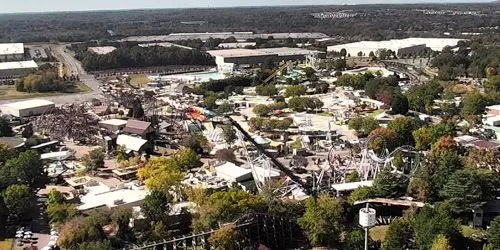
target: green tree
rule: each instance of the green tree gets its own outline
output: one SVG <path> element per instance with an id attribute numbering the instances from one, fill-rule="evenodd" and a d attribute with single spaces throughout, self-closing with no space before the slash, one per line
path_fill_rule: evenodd
<path id="1" fill-rule="evenodd" d="M 219 106 L 217 110 L 220 114 L 226 114 L 231 112 L 235 110 L 234 109 L 233 105 L 228 102 L 225 102 L 220 105 Z"/>
<path id="2" fill-rule="evenodd" d="M 222 127 L 222 134 L 224 138 L 225 141 L 230 145 L 231 145 L 236 141 L 237 137 L 236 133 L 234 129 L 231 125 L 226 125 Z"/>
<path id="3" fill-rule="evenodd" d="M 16 223 L 22 220 L 27 219 L 33 216 L 33 212 L 35 208 L 36 204 L 36 198 L 34 194 L 28 186 L 24 185 L 15 184 L 8 187 L 3 191 L 2 195 L 5 205 L 9 212 L 9 220 Z"/>
<path id="4" fill-rule="evenodd" d="M 209 244 L 217 250 L 232 250 L 241 249 L 239 245 L 239 241 L 240 241 L 242 237 L 238 229 L 234 225 L 230 224 L 220 228 L 210 235 L 209 240 Z"/>
<path id="5" fill-rule="evenodd" d="M 30 189 L 35 190 L 44 186 L 49 181 L 47 176 L 47 172 L 45 171 L 39 155 L 37 152 L 30 150 L 18 154 L 17 158 L 10 159 L 6 161 L 4 165 L 0 165 L 0 190 L 7 187 L 8 185 L 17 184 L 22 184 L 27 185 Z"/>
<path id="6" fill-rule="evenodd" d="M 145 198 L 143 203 L 141 206 L 141 210 L 145 218 L 148 223 L 165 221 L 169 214 L 170 210 L 170 201 L 164 193 L 160 191 L 156 190 L 152 190 Z"/>
<path id="7" fill-rule="evenodd" d="M 298 219 L 298 223 L 304 231 L 312 246 L 328 246 L 333 247 L 338 245 L 340 241 L 340 235 L 344 228 L 344 201 L 341 199 L 335 199 L 322 194 L 318 198 L 312 197 L 306 201 L 306 209 L 304 215 Z"/>
<path id="8" fill-rule="evenodd" d="M 104 161 L 105 157 L 104 150 L 100 147 L 89 151 L 89 153 L 88 154 L 83 156 L 82 161 L 83 165 L 87 168 L 87 171 L 92 171 L 92 172 L 96 171 L 100 168 L 104 168 Z"/>
<path id="9" fill-rule="evenodd" d="M 491 220 L 490 226 L 487 231 L 488 237 L 488 241 L 494 248 L 495 249 L 500 249 L 500 216 L 497 216 L 492 222 Z"/>
<path id="10" fill-rule="evenodd" d="M 408 112 L 409 108 L 409 105 L 407 97 L 401 94 L 397 94 L 395 95 L 394 95 L 392 100 L 391 109 L 392 113 L 396 114 L 400 114 L 404 115 Z"/>
<path id="11" fill-rule="evenodd" d="M 45 211 L 48 216 L 50 223 L 54 224 L 59 225 L 76 216 L 78 212 L 75 205 L 70 203 L 66 202 L 66 199 L 63 194 L 59 192 L 55 189 L 51 189 L 48 194 L 46 206 L 46 211 Z"/>
<path id="12" fill-rule="evenodd" d="M 374 180 L 372 188 L 375 196 L 379 197 L 388 198 L 396 198 L 400 197 L 405 194 L 406 190 L 406 184 L 403 177 L 396 174 L 391 173 L 391 172 L 388 168 L 381 170 Z"/>
<path id="13" fill-rule="evenodd" d="M 441 234 L 452 242 L 458 242 L 459 237 L 461 237 L 460 229 L 460 225 L 459 221 L 452 218 L 449 215 L 430 207 L 426 206 L 420 210 L 420 211 L 415 217 L 413 225 L 415 232 L 415 243 L 419 249 L 430 249 L 436 236 L 437 235 Z"/>
<path id="14" fill-rule="evenodd" d="M 350 194 L 347 200 L 349 204 L 353 204 L 357 201 L 360 201 L 373 197 L 374 191 L 371 187 L 358 187 Z"/>
<path id="15" fill-rule="evenodd" d="M 11 127 L 10 126 L 8 122 L 5 118 L 1 117 L 0 118 L 0 137 L 7 137 L 12 136 L 13 132 Z"/>
<path id="16" fill-rule="evenodd" d="M 29 138 L 33 136 L 34 135 L 33 128 L 31 124 L 29 124 L 25 126 L 22 132 L 22 137 L 25 138 Z"/>
<path id="17" fill-rule="evenodd" d="M 203 153 L 205 150 L 209 148 L 209 144 L 207 138 L 201 133 L 196 133 L 186 137 L 181 141 L 181 145 L 183 146 L 191 149 L 197 153 Z"/>
<path id="18" fill-rule="evenodd" d="M 83 242 L 82 243 L 78 245 L 78 250 L 98 250 L 96 249 L 103 250 L 112 250 L 113 248 L 110 240 L 104 240 L 103 241 L 99 241 Z"/>
<path id="19" fill-rule="evenodd" d="M 414 142 L 412 133 L 420 127 L 422 123 L 418 120 L 416 118 L 404 117 L 399 117 L 389 122 L 388 126 L 387 127 L 395 132 L 396 136 L 397 136 L 396 140 L 399 142 L 397 146 L 406 145 L 414 145 L 415 143 Z"/>
<path id="20" fill-rule="evenodd" d="M 267 96 L 274 96 L 278 94 L 278 90 L 275 85 L 271 84 L 267 84 L 269 85 L 258 85 L 255 90 L 258 95 Z"/>
<path id="21" fill-rule="evenodd" d="M 200 198 L 196 199 L 197 203 L 197 209 L 198 213 L 194 216 L 193 225 L 193 229 L 196 231 L 201 231 L 216 227 L 220 223 L 225 223 L 234 221 L 238 216 L 245 213 L 262 211 L 265 207 L 265 203 L 261 196 L 250 194 L 240 189 L 234 188 L 227 191 L 221 191 L 213 193 L 208 198 Z M 206 197 L 204 194 L 199 197 Z"/>
<path id="22" fill-rule="evenodd" d="M 302 85 L 294 85 L 286 88 L 285 91 L 284 96 L 287 97 L 292 97 L 304 95 L 306 92 L 306 87 Z"/>
<path id="23" fill-rule="evenodd" d="M 307 78 L 310 79 L 311 79 L 311 78 L 316 72 L 313 68 L 309 67 L 306 67 L 304 70 L 304 72 Z"/>
<path id="24" fill-rule="evenodd" d="M 379 124 L 378 121 L 371 117 L 357 117 L 350 119 L 348 125 L 349 129 L 352 129 L 356 131 L 360 137 L 366 136 L 370 134 L 375 129 L 379 128 Z"/>
<path id="25" fill-rule="evenodd" d="M 392 250 L 409 249 L 413 249 L 414 231 L 411 223 L 408 219 L 404 218 L 398 218 L 390 224 L 381 248 L 383 250 Z"/>
<path id="26" fill-rule="evenodd" d="M 483 114 L 488 103 L 486 96 L 476 91 L 468 93 L 464 98 L 463 101 L 463 106 L 461 112 L 462 117 L 467 117 L 473 115 L 475 116 Z"/>
<path id="27" fill-rule="evenodd" d="M 132 217 L 132 209 L 128 207 L 117 207 L 112 210 L 111 219 L 112 222 L 116 224 L 118 228 L 116 234 L 116 236 L 119 240 L 131 242 L 134 238 L 134 234 L 130 227 L 129 226 L 130 220 Z"/>
<path id="28" fill-rule="evenodd" d="M 431 249 L 432 250 L 450 250 L 452 249 L 450 245 L 449 241 L 444 235 L 440 234 L 438 235 L 437 235 L 433 242 Z"/>
<path id="29" fill-rule="evenodd" d="M 219 98 L 218 95 L 212 92 L 210 92 L 204 97 L 203 101 L 204 105 L 209 109 L 214 110 L 217 108 L 216 102 Z"/>
<path id="30" fill-rule="evenodd" d="M 491 191 L 495 190 L 496 182 L 494 174 L 488 171 L 473 170 L 467 169 L 457 171 L 451 175 L 441 191 L 442 196 L 449 201 L 449 203 L 457 213 L 475 210 L 483 207 L 488 201 L 493 200 L 497 193 Z"/>
<path id="31" fill-rule="evenodd" d="M 454 124 L 450 123 L 443 122 L 436 125 L 428 127 L 422 127 L 412 132 L 415 143 L 415 147 L 419 150 L 426 150 L 430 149 L 432 144 L 436 143 L 440 138 L 448 136 L 455 136 L 455 128 Z"/>
<path id="32" fill-rule="evenodd" d="M 260 105 L 256 105 L 253 109 L 253 111 L 257 116 L 264 117 L 268 116 L 272 113 L 272 109 L 268 107 L 269 106 L 262 104 L 258 104 Z"/>
<path id="33" fill-rule="evenodd" d="M 363 250 L 364 248 L 364 232 L 360 230 L 354 230 L 347 233 L 345 241 L 345 248 L 343 249 L 356 250 Z"/>
<path id="34" fill-rule="evenodd" d="M 384 146 L 390 151 L 394 150 L 398 145 L 398 138 L 396 134 L 392 129 L 386 128 L 377 128 L 370 133 L 370 136 L 378 136 L 378 138 L 374 139 L 369 146 L 372 149 L 377 153 L 386 153 L 382 151 L 384 147 Z"/>
<path id="35" fill-rule="evenodd" d="M 410 109 L 421 112 L 426 112 L 430 111 L 434 100 L 438 98 L 441 93 L 442 93 L 443 89 L 438 80 L 434 80 L 425 84 L 412 87 L 405 93 L 408 99 Z"/>

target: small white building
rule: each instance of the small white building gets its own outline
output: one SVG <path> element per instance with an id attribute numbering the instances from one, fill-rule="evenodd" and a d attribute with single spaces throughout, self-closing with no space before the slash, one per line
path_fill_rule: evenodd
<path id="1" fill-rule="evenodd" d="M 229 162 L 227 162 L 219 166 L 215 167 L 215 171 L 218 177 L 222 178 L 228 182 L 242 182 L 253 179 L 252 174 L 252 173 L 250 169 L 243 168 Z"/>
<path id="2" fill-rule="evenodd" d="M 148 192 L 144 186 L 139 186 L 134 183 L 125 183 L 122 187 L 110 188 L 102 183 L 89 181 L 83 186 L 86 194 L 80 197 L 81 204 L 78 206 L 78 210 L 82 211 L 82 212 L 105 207 L 111 208 L 119 206 L 133 207 L 141 205 Z"/>
<path id="3" fill-rule="evenodd" d="M 132 151 L 139 152 L 146 150 L 147 144 L 148 146 L 148 141 L 141 138 L 123 134 L 119 134 L 117 138 L 116 143 L 117 145 L 122 146 L 128 151 Z"/>
<path id="4" fill-rule="evenodd" d="M 55 104 L 53 102 L 46 100 L 35 99 L 31 100 L 23 101 L 11 103 L 0 106 L 0 109 L 3 115 L 11 115 L 17 117 L 26 117 L 44 114 L 45 113 L 55 108 Z"/>
<path id="5" fill-rule="evenodd" d="M 126 120 L 118 119 L 110 119 L 108 120 L 104 120 L 99 122 L 99 126 L 106 129 L 107 130 L 113 132 L 120 130 L 121 130 L 126 126 L 127 122 Z"/>

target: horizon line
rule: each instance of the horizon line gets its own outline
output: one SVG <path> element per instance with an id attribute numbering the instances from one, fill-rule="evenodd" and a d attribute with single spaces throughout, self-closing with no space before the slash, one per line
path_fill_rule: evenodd
<path id="1" fill-rule="evenodd" d="M 273 8 L 280 7 L 310 7 L 333 6 L 361 6 L 384 5 L 421 5 L 425 4 L 432 5 L 465 4 L 498 4 L 500 1 L 492 0 L 494 1 L 487 1 L 471 2 L 470 0 L 466 0 L 462 1 L 459 0 L 455 2 L 443 2 L 439 3 L 435 2 L 425 2 L 403 3 L 378 3 L 350 4 L 346 3 L 342 4 L 312 4 L 308 5 L 300 4 L 295 5 L 291 4 L 279 5 L 242 5 L 228 6 L 200 7 L 177 7 L 173 8 L 163 7 L 140 8 L 106 9 L 72 10 L 39 11 L 17 12 L 0 12 L 0 15 L 32 14 L 51 14 L 64 13 L 87 12 L 103 12 L 126 11 L 140 11 L 163 10 L 194 10 L 199 9 L 203 10 L 214 9 L 246 8 L 252 8 L 269 7 Z"/>

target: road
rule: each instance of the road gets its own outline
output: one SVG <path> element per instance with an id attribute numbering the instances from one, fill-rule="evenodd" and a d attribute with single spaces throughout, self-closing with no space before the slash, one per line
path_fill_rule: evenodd
<path id="1" fill-rule="evenodd" d="M 48 100 L 60 105 L 81 102 L 89 101 L 93 98 L 103 98 L 102 93 L 99 87 L 99 83 L 93 75 L 89 74 L 84 70 L 79 61 L 74 58 L 73 55 L 65 50 L 66 45 L 62 44 L 61 45 L 51 45 L 52 51 L 55 57 L 62 63 L 67 67 L 67 73 L 78 75 L 80 77 L 80 81 L 87 85 L 92 89 L 92 93 L 78 94 L 69 94 L 65 95 L 53 96 L 34 98 L 20 99 L 10 100 L 1 100 L 0 104 L 32 99 L 43 99 Z"/>

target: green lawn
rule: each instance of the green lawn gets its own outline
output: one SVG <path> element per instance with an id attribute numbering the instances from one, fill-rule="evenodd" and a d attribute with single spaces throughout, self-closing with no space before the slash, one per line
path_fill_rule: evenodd
<path id="1" fill-rule="evenodd" d="M 372 112 L 367 116 L 371 117 L 374 117 L 386 111 L 387 110 L 381 109 L 377 109 L 379 110 L 376 110 Z"/>
<path id="2" fill-rule="evenodd" d="M 0 241 L 0 249 L 5 250 L 11 250 L 13 246 L 14 239 L 5 239 Z"/>
<path id="3" fill-rule="evenodd" d="M 389 225 L 380 225 L 382 226 L 377 226 L 370 229 L 369 232 L 370 236 L 374 241 L 378 241 L 383 242 L 383 241 L 385 238 Z"/>
<path id="4" fill-rule="evenodd" d="M 130 79 L 130 84 L 135 87 L 142 88 L 140 87 L 145 87 L 150 81 L 147 75 L 141 74 L 137 74 L 139 75 L 133 75 L 129 76 L 131 80 Z"/>
<path id="5" fill-rule="evenodd" d="M 42 93 L 34 92 L 30 93 L 26 92 L 21 92 L 17 91 L 14 85 L 4 85 L 0 86 L 0 100 L 21 99 L 32 98 L 52 96 L 64 95 L 80 93 L 89 93 L 93 90 L 89 86 L 80 82 L 76 84 L 76 88 L 72 91 L 68 93 L 60 92 L 48 92 Z"/>

